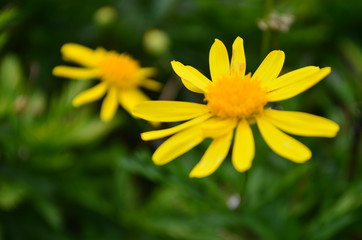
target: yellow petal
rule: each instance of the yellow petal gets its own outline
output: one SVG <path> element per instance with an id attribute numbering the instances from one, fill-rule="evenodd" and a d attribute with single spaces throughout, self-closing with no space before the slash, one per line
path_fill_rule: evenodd
<path id="1" fill-rule="evenodd" d="M 101 75 L 98 69 L 92 69 L 82 68 L 63 66 L 58 66 L 54 68 L 52 72 L 54 76 L 62 77 L 78 79 L 86 79 L 91 78 L 100 77 Z"/>
<path id="2" fill-rule="evenodd" d="M 215 118 L 211 118 L 203 123 L 201 127 L 205 137 L 216 138 L 217 138 L 226 134 L 227 134 L 232 131 L 235 127 L 237 123 L 237 119 L 225 119 Z"/>
<path id="3" fill-rule="evenodd" d="M 232 49 L 231 69 L 231 72 L 235 73 L 241 76 L 243 76 L 245 75 L 246 65 L 245 55 L 244 50 L 243 39 L 239 37 L 237 37 L 233 44 Z"/>
<path id="4" fill-rule="evenodd" d="M 103 121 L 107 121 L 111 120 L 114 116 L 116 112 L 118 105 L 118 96 L 117 89 L 115 88 L 110 88 L 102 104 L 100 116 Z"/>
<path id="5" fill-rule="evenodd" d="M 189 90 L 196 93 L 205 93 L 204 91 L 192 84 L 188 81 L 184 79 L 181 78 L 181 80 L 184 86 Z"/>
<path id="6" fill-rule="evenodd" d="M 186 88 L 187 88 L 192 91 L 200 93 L 203 93 L 207 91 L 208 87 L 211 83 L 212 82 L 197 70 L 194 68 L 190 66 L 185 66 L 181 63 L 177 61 L 172 61 L 171 63 L 172 67 L 177 75 L 181 78 Z M 186 84 L 184 83 L 187 82 Z"/>
<path id="7" fill-rule="evenodd" d="M 191 171 L 189 176 L 191 177 L 195 177 L 199 178 L 208 176 L 214 172 L 221 164 L 226 157 L 228 153 L 231 143 L 233 133 L 231 131 L 230 133 L 221 137 L 213 139 L 213 140 L 205 153 L 202 158 L 195 167 Z"/>
<path id="8" fill-rule="evenodd" d="M 162 87 L 162 84 L 160 82 L 150 79 L 145 79 L 140 82 L 140 86 L 141 86 L 147 89 L 155 91 L 159 91 Z"/>
<path id="9" fill-rule="evenodd" d="M 149 100 L 149 98 L 137 88 L 133 88 L 126 90 L 122 90 L 118 92 L 118 98 L 119 102 L 125 110 L 131 114 L 133 109 L 136 104 Z"/>
<path id="10" fill-rule="evenodd" d="M 232 155 L 232 161 L 233 165 L 237 171 L 242 172 L 246 171 L 251 168 L 252 163 L 255 153 L 255 145 L 253 135 L 250 126 L 246 120 L 242 120 L 238 125 L 236 132 L 235 137 Z"/>
<path id="11" fill-rule="evenodd" d="M 160 130 L 149 131 L 147 132 L 141 133 L 141 136 L 142 140 L 146 141 L 153 140 L 165 137 L 176 133 L 180 131 L 200 123 L 203 122 L 212 116 L 211 114 L 206 114 L 188 121 L 184 123 L 178 125 L 174 127 L 169 128 Z"/>
<path id="12" fill-rule="evenodd" d="M 87 47 L 78 44 L 72 43 L 67 43 L 62 46 L 61 51 L 65 59 L 79 64 L 85 66 L 90 67 L 94 67 L 98 65 L 100 60 L 103 58 L 105 52 L 100 49 L 98 49 L 95 51 Z"/>
<path id="13" fill-rule="evenodd" d="M 261 81 L 264 86 L 268 85 L 269 81 L 274 80 L 279 74 L 283 66 L 285 57 L 284 52 L 280 50 L 275 50 L 271 52 L 267 55 L 267 56 L 263 61 L 254 74 L 253 73 L 252 79 L 255 79 Z"/>
<path id="14" fill-rule="evenodd" d="M 99 99 L 102 97 L 103 97 L 107 90 L 107 84 L 103 82 L 102 82 L 97 85 L 89 89 L 82 92 L 75 97 L 72 102 L 73 106 L 77 107 L 82 105 Z"/>
<path id="15" fill-rule="evenodd" d="M 209 111 L 206 105 L 188 102 L 168 101 L 146 101 L 136 105 L 133 110 L 133 114 L 136 116 L 149 121 L 164 122 L 174 122 L 188 120 L 205 114 Z"/>
<path id="16" fill-rule="evenodd" d="M 141 78 L 147 78 L 155 75 L 157 70 L 155 68 L 149 67 L 144 67 L 146 68 L 142 68 L 139 70 L 139 74 Z"/>
<path id="17" fill-rule="evenodd" d="M 318 116 L 302 112 L 286 111 L 268 109 L 264 111 L 265 117 L 274 125 L 284 131 L 296 135 L 305 136 L 334 137 L 339 130 L 339 126 L 334 122 L 328 119 Z"/>
<path id="18" fill-rule="evenodd" d="M 217 81 L 218 78 L 224 75 L 226 75 L 230 74 L 230 66 L 228 54 L 225 46 L 220 40 L 216 39 L 210 50 L 209 59 L 210 70 L 211 76 L 212 81 Z"/>
<path id="19" fill-rule="evenodd" d="M 167 163 L 173 160 L 191 149 L 199 144 L 204 139 L 201 132 L 199 127 L 195 126 L 195 127 L 190 128 L 176 134 L 168 139 L 160 145 L 153 155 L 152 159 L 156 165 L 162 165 Z"/>
<path id="20" fill-rule="evenodd" d="M 314 73 L 298 81 L 275 90 L 267 93 L 267 97 L 269 102 L 272 102 L 279 101 L 291 98 L 308 89 L 320 81 L 325 77 L 331 72 L 331 68 L 329 67 L 325 67 Z"/>
<path id="21" fill-rule="evenodd" d="M 319 71 L 320 69 L 319 67 L 313 66 L 307 66 L 287 73 L 268 83 L 265 87 L 266 87 L 268 92 L 281 88 L 299 81 Z"/>
<path id="22" fill-rule="evenodd" d="M 310 159 L 312 155 L 311 151 L 304 145 L 295 139 L 287 135 L 278 129 L 263 117 L 257 117 L 257 124 L 263 138 L 268 145 L 273 151 L 279 155 L 292 161 L 298 163 L 302 163 Z"/>

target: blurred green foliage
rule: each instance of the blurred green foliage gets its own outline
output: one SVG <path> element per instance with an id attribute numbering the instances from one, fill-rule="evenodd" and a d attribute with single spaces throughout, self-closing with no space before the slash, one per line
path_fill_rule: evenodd
<path id="1" fill-rule="evenodd" d="M 330 239 L 362 239 L 362 180 L 359 174 L 362 170 L 362 36 L 360 31 L 362 2 L 357 0 L 290 0 L 129 0 L 83 1 L 61 0 L 4 0 L 0 6 L 0 239 L 98 240 L 131 239 L 150 240 L 174 239 L 217 240 L 264 239 L 268 240 L 293 239 L 325 240 Z M 74 42 L 91 47 L 101 46 L 130 54 L 139 59 L 143 66 L 150 66 L 159 68 L 157 79 L 165 84 L 165 90 L 161 94 L 149 93 L 152 98 L 182 99 L 196 102 L 200 98 L 182 88 L 168 63 L 174 59 L 196 67 L 208 76 L 208 51 L 215 38 L 219 38 L 229 47 L 236 36 L 243 36 L 248 65 L 247 70 L 253 72 L 267 52 L 273 49 L 283 49 L 286 54 L 285 71 L 309 65 L 332 66 L 333 73 L 315 87 L 295 98 L 280 103 L 281 108 L 304 111 L 331 118 L 340 124 L 341 130 L 335 139 L 299 138 L 313 150 L 313 157 L 308 163 L 297 165 L 279 157 L 270 151 L 256 133 L 257 156 L 249 173 L 236 173 L 228 158 L 216 173 L 204 179 L 189 179 L 188 174 L 207 147 L 203 144 L 171 163 L 161 167 L 153 165 L 150 157 L 156 145 L 140 141 L 139 133 L 152 128 L 145 122 L 133 119 L 122 110 L 111 123 L 102 123 L 98 116 L 99 107 L 96 102 L 76 109 L 71 106 L 71 99 L 90 83 L 57 78 L 51 75 L 52 68 L 62 63 L 59 49 L 63 43 Z M 258 21 L 267 19 L 272 12 L 288 14 L 294 18 L 288 32 L 258 28 Z M 152 29 L 159 29 L 163 34 L 145 40 L 143 35 Z M 164 47 L 150 43 L 144 41 L 165 41 Z M 148 46 L 158 46 L 155 51 Z"/>

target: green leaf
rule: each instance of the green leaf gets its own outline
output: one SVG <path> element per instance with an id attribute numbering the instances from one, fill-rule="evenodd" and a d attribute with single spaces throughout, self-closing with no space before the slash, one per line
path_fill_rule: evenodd
<path id="1" fill-rule="evenodd" d="M 0 29 L 2 28 L 12 20 L 16 17 L 17 13 L 17 10 L 14 8 L 9 8 L 0 12 Z"/>
<path id="2" fill-rule="evenodd" d="M 0 208 L 4 209 L 5 210 L 10 210 L 16 208 L 17 205 L 20 204 L 27 192 L 27 189 L 23 186 L 14 182 L 0 181 Z"/>
<path id="3" fill-rule="evenodd" d="M 3 59 L 0 64 L 0 85 L 1 89 L 0 90 L 2 95 L 7 95 L 12 96 L 17 95 L 18 91 L 22 84 L 23 76 L 23 75 L 19 59 L 14 55 L 8 55 L 3 58 Z"/>
<path id="4" fill-rule="evenodd" d="M 32 202 L 36 210 L 43 216 L 47 223 L 55 229 L 60 229 L 62 226 L 62 218 L 60 210 L 56 204 L 52 201 L 48 199 L 42 198 L 37 198 Z"/>
<path id="5" fill-rule="evenodd" d="M 351 186 L 340 198 L 336 200 L 334 204 L 324 209 L 324 211 L 319 215 L 320 217 L 310 223 L 309 234 L 314 239 L 330 239 L 336 233 L 345 227 L 352 223 L 358 219 L 353 216 L 354 211 L 362 207 L 362 186 L 359 182 L 359 184 Z"/>

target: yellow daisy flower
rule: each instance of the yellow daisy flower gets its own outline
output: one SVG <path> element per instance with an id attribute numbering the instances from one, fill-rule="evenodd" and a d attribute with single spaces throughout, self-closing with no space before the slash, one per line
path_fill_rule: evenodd
<path id="1" fill-rule="evenodd" d="M 101 82 L 93 87 L 78 94 L 73 100 L 73 106 L 77 107 L 82 105 L 99 99 L 105 96 L 101 109 L 100 116 L 103 121 L 108 121 L 112 119 L 116 112 L 119 104 L 130 113 L 135 104 L 149 99 L 143 92 L 139 90 L 139 86 L 153 90 L 160 90 L 161 84 L 148 78 L 156 71 L 152 68 L 142 68 L 137 61 L 125 53 L 118 53 L 114 51 L 107 51 L 101 47 L 94 50 L 78 44 L 72 43 L 68 43 L 63 45 L 61 49 L 64 59 L 84 66 L 84 68 L 65 66 L 58 66 L 53 69 L 53 73 L 55 76 L 79 79 L 99 78 Z"/>
<path id="2" fill-rule="evenodd" d="M 171 62 L 173 68 L 184 84 L 191 91 L 204 94 L 206 104 L 172 101 L 147 101 L 136 105 L 133 112 L 138 117 L 152 121 L 169 122 L 188 121 L 171 128 L 141 133 L 142 140 L 152 140 L 173 135 L 157 148 L 152 158 L 155 163 L 159 165 L 166 164 L 202 142 L 206 138 L 211 138 L 212 142 L 198 164 L 191 170 L 190 177 L 206 177 L 215 171 L 226 157 L 231 146 L 234 133 L 235 132 L 232 151 L 232 163 L 236 170 L 242 172 L 247 170 L 251 167 L 255 152 L 254 140 L 250 125 L 256 123 L 262 136 L 267 144 L 275 153 L 296 163 L 302 163 L 311 158 L 311 151 L 303 144 L 283 132 L 296 135 L 307 136 L 334 137 L 339 130 L 339 126 L 333 121 L 317 116 L 301 112 L 275 110 L 267 107 L 267 103 L 288 99 L 310 88 L 330 73 L 331 67 L 320 68 L 315 66 L 309 66 L 295 70 L 278 77 L 284 62 L 284 52 L 279 50 L 272 51 L 264 60 L 253 75 L 249 74 L 245 75 L 246 64 L 242 37 L 238 37 L 233 44 L 231 63 L 224 44 L 216 39 L 210 50 L 209 61 L 212 82 L 192 66 L 186 66 L 176 61 Z"/>

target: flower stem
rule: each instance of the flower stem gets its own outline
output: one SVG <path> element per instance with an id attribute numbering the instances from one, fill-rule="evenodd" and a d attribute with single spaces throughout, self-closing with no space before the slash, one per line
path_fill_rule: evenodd
<path id="1" fill-rule="evenodd" d="M 271 45 L 272 34 L 271 30 L 267 28 L 263 31 L 261 47 L 261 57 L 262 59 L 266 56 L 270 49 Z M 265 0 L 265 7 L 264 18 L 268 18 L 273 9 L 273 0 Z"/>
<path id="2" fill-rule="evenodd" d="M 359 157 L 360 152 L 360 148 L 362 137 L 362 111 L 358 118 L 357 119 L 356 123 L 354 125 L 353 132 L 354 132 L 353 136 L 349 162 L 348 170 L 347 174 L 348 180 L 352 180 L 355 176 Z"/>

